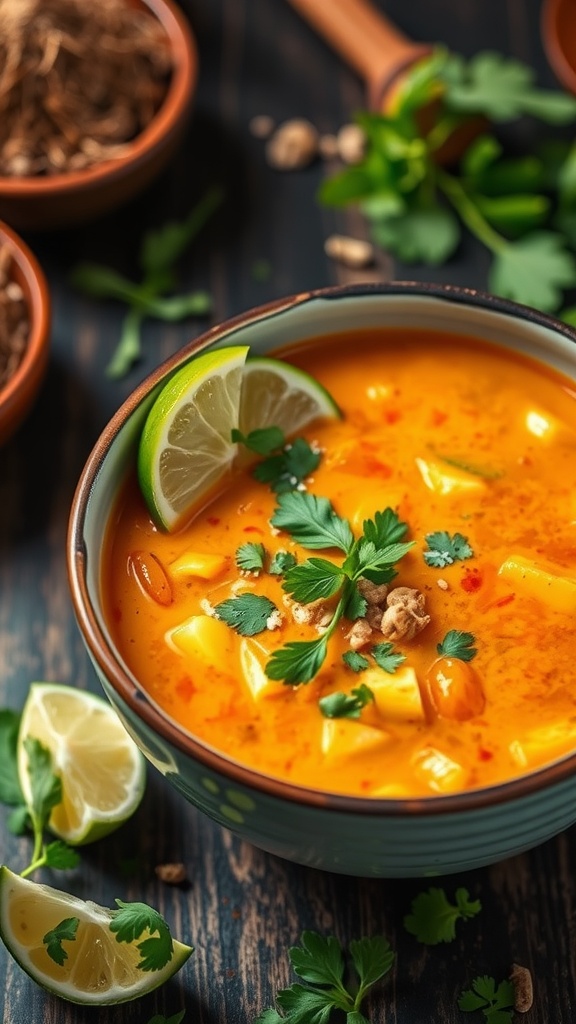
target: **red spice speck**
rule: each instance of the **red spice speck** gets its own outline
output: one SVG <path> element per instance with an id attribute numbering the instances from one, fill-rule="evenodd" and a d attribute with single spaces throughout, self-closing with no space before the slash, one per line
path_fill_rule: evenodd
<path id="1" fill-rule="evenodd" d="M 207 521 L 210 526 L 216 526 L 220 524 L 220 518 L 215 516 L 209 516 L 208 518 L 207 516 Z"/>
<path id="2" fill-rule="evenodd" d="M 257 533 L 262 535 L 265 532 L 260 528 L 254 525 L 250 525 L 243 528 L 243 532 L 252 533 Z"/>
<path id="3" fill-rule="evenodd" d="M 465 567 L 464 575 L 460 582 L 460 584 L 463 590 L 468 593 L 472 593 L 478 590 L 482 587 L 483 581 L 482 575 L 478 568 L 471 568 Z"/>
<path id="4" fill-rule="evenodd" d="M 446 420 L 448 418 L 448 414 L 442 410 L 434 409 L 432 412 L 432 426 L 439 426 L 443 424 Z"/>
<path id="5" fill-rule="evenodd" d="M 197 689 L 194 683 L 190 677 L 186 676 L 178 681 L 175 686 L 175 692 L 181 700 L 188 702 Z"/>
<path id="6" fill-rule="evenodd" d="M 360 783 L 360 788 L 364 791 L 369 791 L 372 787 L 372 783 L 371 781 L 367 779 L 363 779 Z"/>
<path id="7" fill-rule="evenodd" d="M 485 762 L 490 760 L 494 757 L 493 752 L 485 748 L 480 747 L 478 750 L 478 759 Z"/>
<path id="8" fill-rule="evenodd" d="M 384 419 L 388 424 L 392 424 L 398 421 L 401 417 L 401 411 L 397 409 L 388 409 L 384 411 Z"/>
<path id="9" fill-rule="evenodd" d="M 494 602 L 493 607 L 501 607 L 508 604 L 514 600 L 516 595 L 512 593 L 505 596 Z"/>

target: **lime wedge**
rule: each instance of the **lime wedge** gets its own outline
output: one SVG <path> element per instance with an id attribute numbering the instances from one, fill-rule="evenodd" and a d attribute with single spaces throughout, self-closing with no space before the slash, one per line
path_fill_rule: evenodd
<path id="1" fill-rule="evenodd" d="M 141 943 L 157 935 L 146 929 L 136 940 L 121 943 L 109 926 L 116 912 L 82 900 L 46 885 L 23 879 L 4 866 L 0 870 L 0 935 L 10 953 L 26 973 L 37 983 L 55 995 L 75 1003 L 98 1005 L 117 1004 L 143 996 L 163 984 L 182 967 L 193 951 L 192 947 L 174 940 L 172 954 L 167 964 L 158 970 L 144 970 L 138 966 L 142 960 Z M 48 953 L 49 936 L 62 922 L 77 919 L 74 938 L 63 938 L 56 959 Z"/>
<path id="2" fill-rule="evenodd" d="M 128 734 L 111 705 L 99 696 L 59 684 L 44 682 L 32 683 L 22 714 L 18 741 L 17 758 L 20 783 L 26 802 L 31 803 L 31 782 L 24 740 L 28 737 L 34 738 L 51 751 L 55 774 L 60 776 L 62 784 L 62 802 L 53 808 L 49 822 L 50 830 L 70 844 L 79 845 L 94 841 L 116 829 L 134 813 L 143 795 L 145 783 L 145 761 L 137 746 Z"/>
<path id="3" fill-rule="evenodd" d="M 255 429 L 275 425 L 288 437 L 320 417 L 340 416 L 337 405 L 323 386 L 307 373 L 285 362 L 265 357 L 247 358 L 248 347 L 230 347 L 203 353 L 192 359 L 171 377 L 156 398 L 148 414 L 141 437 L 138 454 L 138 475 L 141 489 L 151 515 L 158 525 L 172 531 L 209 497 L 231 469 L 237 454 L 237 446 L 231 439 L 233 428 L 246 434 Z"/>

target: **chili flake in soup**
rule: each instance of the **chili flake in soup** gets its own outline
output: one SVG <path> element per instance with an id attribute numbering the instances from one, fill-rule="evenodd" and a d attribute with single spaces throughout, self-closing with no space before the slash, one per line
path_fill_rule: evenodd
<path id="1" fill-rule="evenodd" d="M 383 585 L 374 572 L 361 577 L 334 630 L 330 625 L 339 598 L 345 550 L 306 550 L 289 531 L 270 524 L 283 498 L 253 477 L 254 463 L 243 469 L 181 530 L 167 535 L 153 526 L 133 475 L 124 486 L 107 540 L 102 583 L 109 626 L 122 657 L 156 703 L 190 732 L 237 761 L 272 776 L 326 791 L 377 797 L 433 796 L 494 784 L 532 770 L 576 748 L 575 620 L 576 610 L 576 398 L 571 382 L 540 364 L 480 340 L 436 333 L 382 330 L 315 340 L 280 355 L 314 375 L 332 394 L 344 417 L 319 422 L 303 433 L 322 458 L 299 493 L 329 500 L 340 522 L 346 519 L 356 539 L 376 514 L 390 508 L 408 529 L 393 540 L 413 543 L 395 562 L 396 576 Z M 325 635 L 327 652 L 310 681 L 295 684 L 268 677 L 275 651 L 289 643 L 317 641 Z M 312 557 L 332 564 L 337 580 L 332 594 L 327 587 L 312 604 L 296 600 L 286 588 L 285 551 L 301 565 Z M 269 598 L 257 623 L 244 624 L 244 636 L 214 609 L 245 594 Z M 239 569 L 237 549 L 246 544 L 262 546 L 242 549 L 263 562 L 262 569 Z"/>

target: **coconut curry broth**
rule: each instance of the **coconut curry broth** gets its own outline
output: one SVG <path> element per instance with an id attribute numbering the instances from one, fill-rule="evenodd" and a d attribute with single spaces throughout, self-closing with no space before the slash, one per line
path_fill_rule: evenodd
<path id="1" fill-rule="evenodd" d="M 343 420 L 319 423 L 304 433 L 322 449 L 321 465 L 307 482 L 308 491 L 328 497 L 358 535 L 365 519 L 390 505 L 408 525 L 413 547 L 397 565 L 398 574 L 389 587 L 408 587 L 424 595 L 428 624 L 412 638 L 393 639 L 394 650 L 407 658 L 392 675 L 375 665 L 357 674 L 342 662 L 351 623 L 343 620 L 329 641 L 328 658 L 312 682 L 297 686 L 267 679 L 264 668 L 273 650 L 289 641 L 316 639 L 320 626 L 296 620 L 277 575 L 240 573 L 234 560 L 237 548 L 248 541 L 263 543 L 269 556 L 280 550 L 296 551 L 299 563 L 312 555 L 338 559 L 338 552 L 305 551 L 269 524 L 277 499 L 246 470 L 183 530 L 167 536 L 152 525 L 134 479 L 127 481 L 108 541 L 104 585 L 108 622 L 127 664 L 161 707 L 185 728 L 238 761 L 290 781 L 332 791 L 377 796 L 433 795 L 505 781 L 576 748 L 576 688 L 574 684 L 576 589 L 576 403 L 569 381 L 535 363 L 472 339 L 399 331 L 365 332 L 317 343 L 285 356 L 310 372 L 329 390 L 343 411 Z M 281 612 L 281 626 L 245 639 L 212 614 L 215 604 L 246 591 L 269 596 Z M 474 555 L 437 568 L 425 564 L 426 535 L 437 530 L 464 536 Z M 374 695 L 357 718 L 324 718 L 317 701 L 329 693 L 350 691 L 365 682 Z M 472 661 L 436 662 L 438 645 L 449 630 L 473 631 L 477 653 Z M 138 560 L 163 567 L 165 584 L 152 598 L 143 586 Z M 145 565 L 150 593 L 156 585 Z M 389 640 L 379 633 L 370 642 Z"/>

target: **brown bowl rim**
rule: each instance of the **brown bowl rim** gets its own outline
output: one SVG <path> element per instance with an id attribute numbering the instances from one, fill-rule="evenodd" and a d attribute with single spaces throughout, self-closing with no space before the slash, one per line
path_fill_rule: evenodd
<path id="1" fill-rule="evenodd" d="M 29 396 L 32 401 L 35 389 L 40 383 L 47 365 L 49 353 L 51 310 L 51 300 L 49 288 L 45 274 L 36 256 L 15 230 L 0 220 L 0 244 L 5 243 L 9 248 L 15 264 L 23 278 L 25 298 L 29 307 L 30 321 L 30 330 L 24 354 L 20 363 L 15 371 L 0 390 L 0 418 L 3 430 L 9 427 L 11 418 L 20 416 L 19 404 L 23 390 L 29 389 Z"/>
<path id="2" fill-rule="evenodd" d="M 172 74 L 166 95 L 161 106 L 149 123 L 130 143 L 119 158 L 100 162 L 81 170 L 48 176 L 0 176 L 0 196 L 7 199 L 46 198 L 63 194 L 81 193 L 105 182 L 122 179 L 148 160 L 151 154 L 177 131 L 182 120 L 191 109 L 198 73 L 198 56 L 196 43 L 189 22 L 174 0 L 137 0 L 141 4 L 148 8 L 163 26 L 169 38 L 174 61 Z"/>
<path id="3" fill-rule="evenodd" d="M 544 0 L 541 11 L 541 33 L 546 54 L 551 67 L 558 79 L 569 92 L 576 93 L 576 69 L 566 57 L 565 51 L 561 43 L 561 37 L 558 22 L 562 0 Z"/>
<path id="4" fill-rule="evenodd" d="M 182 753 L 230 781 L 274 798 L 312 808 L 369 817 L 425 817 L 475 811 L 527 797 L 568 779 L 576 773 L 576 752 L 526 774 L 495 785 L 453 794 L 416 798 L 377 798 L 338 794 L 301 786 L 272 777 L 239 763 L 185 731 L 153 704 L 142 687 L 136 684 L 114 659 L 93 611 L 85 580 L 86 556 L 83 544 L 83 524 L 94 480 L 116 435 L 124 423 L 165 375 L 188 358 L 233 330 L 315 299 L 336 299 L 377 293 L 387 295 L 419 295 L 439 298 L 466 305 L 478 306 L 541 326 L 563 336 L 576 346 L 576 330 L 550 315 L 483 291 L 454 285 L 403 280 L 380 283 L 364 283 L 323 287 L 277 299 L 234 316 L 216 325 L 184 346 L 154 369 L 131 393 L 110 420 L 96 442 L 80 476 L 71 505 L 66 548 L 68 576 L 74 612 L 90 655 L 117 695 L 150 730 Z"/>

